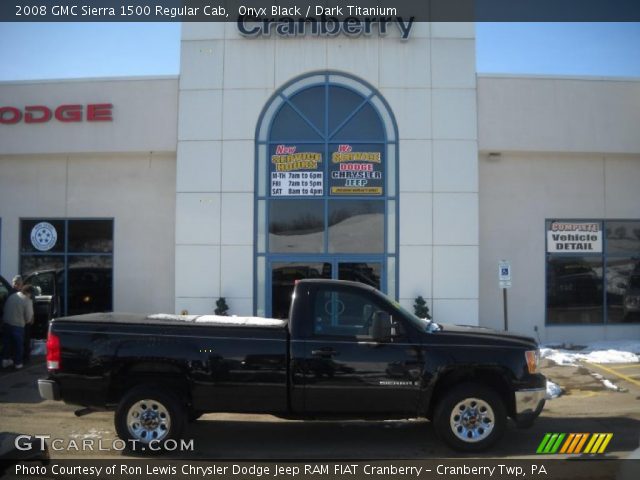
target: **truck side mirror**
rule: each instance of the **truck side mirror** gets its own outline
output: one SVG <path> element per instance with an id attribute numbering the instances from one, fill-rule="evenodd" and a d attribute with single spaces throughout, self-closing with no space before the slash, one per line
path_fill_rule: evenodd
<path id="1" fill-rule="evenodd" d="M 372 320 L 370 335 L 374 341 L 381 342 L 388 341 L 391 337 L 391 320 L 390 315 L 386 312 L 382 311 L 378 311 L 374 313 Z"/>

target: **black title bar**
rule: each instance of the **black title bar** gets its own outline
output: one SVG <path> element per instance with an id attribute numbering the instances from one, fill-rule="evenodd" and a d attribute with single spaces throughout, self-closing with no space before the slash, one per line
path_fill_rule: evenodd
<path id="1" fill-rule="evenodd" d="M 319 21 L 344 21 L 350 19 L 412 19 L 416 21 L 446 22 L 489 21 L 552 22 L 566 21 L 575 22 L 629 22 L 640 21 L 640 0 L 314 0 L 1 0 L 0 5 L 0 22 L 130 22 L 237 22 L 239 17 L 249 17 L 264 21 L 298 20 L 307 18 Z"/>

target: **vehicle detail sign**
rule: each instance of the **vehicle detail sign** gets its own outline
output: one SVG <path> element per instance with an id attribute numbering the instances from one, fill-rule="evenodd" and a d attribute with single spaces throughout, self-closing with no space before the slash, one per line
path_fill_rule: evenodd
<path id="1" fill-rule="evenodd" d="M 322 196 L 324 191 L 324 174 L 322 170 L 322 153 L 319 153 L 321 149 L 313 145 L 296 146 L 281 144 L 272 147 L 270 184 L 271 188 L 271 196 Z"/>
<path id="2" fill-rule="evenodd" d="M 600 223 L 596 222 L 572 222 L 556 221 L 551 223 L 547 232 L 547 253 L 570 253 L 574 252 L 585 253 L 602 253 L 602 231 Z"/>
<path id="3" fill-rule="evenodd" d="M 341 144 L 336 146 L 331 154 L 330 174 L 330 189 L 331 195 L 354 195 L 379 196 L 383 195 L 383 184 L 382 145 L 355 145 Z"/>

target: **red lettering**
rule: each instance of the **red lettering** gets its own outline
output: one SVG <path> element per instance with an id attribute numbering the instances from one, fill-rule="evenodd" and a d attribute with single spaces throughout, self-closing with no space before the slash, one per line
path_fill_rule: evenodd
<path id="1" fill-rule="evenodd" d="M 58 121 L 63 122 L 80 122 L 82 119 L 82 105 L 77 104 L 75 105 L 62 105 L 55 109 L 55 117 Z"/>
<path id="2" fill-rule="evenodd" d="M 0 107 L 0 124 L 15 124 L 19 122 L 22 118 L 22 114 L 20 110 L 14 107 Z"/>
<path id="3" fill-rule="evenodd" d="M 294 146 L 278 145 L 277 145 L 275 154 L 279 155 L 286 154 L 293 154 L 296 152 L 296 148 L 298 148 Z"/>
<path id="4" fill-rule="evenodd" d="M 25 114 L 24 119 L 25 123 L 44 123 L 49 121 L 52 117 L 52 112 L 48 107 L 44 106 L 26 106 L 25 109 Z"/>
<path id="5" fill-rule="evenodd" d="M 338 146 L 338 150 L 336 151 L 343 153 L 347 153 L 352 151 L 352 146 L 350 145 L 342 144 Z"/>
<path id="6" fill-rule="evenodd" d="M 113 105 L 109 103 L 110 104 L 91 104 L 87 105 L 87 121 L 112 121 L 112 109 Z"/>

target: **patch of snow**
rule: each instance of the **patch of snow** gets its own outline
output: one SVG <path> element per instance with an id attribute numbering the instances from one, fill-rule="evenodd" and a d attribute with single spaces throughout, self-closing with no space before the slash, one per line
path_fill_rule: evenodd
<path id="1" fill-rule="evenodd" d="M 615 391 L 623 391 L 625 390 L 616 385 L 609 380 L 605 378 L 601 375 L 597 373 L 593 372 L 592 371 L 591 375 L 598 380 L 608 389 Z"/>
<path id="2" fill-rule="evenodd" d="M 557 384 L 549 380 L 547 380 L 546 387 L 546 399 L 553 399 L 558 397 L 563 394 L 563 389 Z"/>
<path id="3" fill-rule="evenodd" d="M 110 433 L 109 431 L 104 431 L 98 430 L 94 428 L 92 428 L 87 432 L 89 433 L 73 433 L 69 435 L 71 438 L 92 439 L 98 439 L 103 438 L 104 435 Z"/>
<path id="4" fill-rule="evenodd" d="M 558 350 L 550 348 L 540 348 L 540 354 L 541 358 L 547 358 L 559 365 L 575 366 L 576 364 L 575 352 L 570 352 L 562 350 Z"/>
<path id="5" fill-rule="evenodd" d="M 263 326 L 279 326 L 284 325 L 284 321 L 278 319 L 258 317 L 223 316 L 209 315 L 196 317 L 195 323 L 213 323 L 231 325 Z"/>
<path id="6" fill-rule="evenodd" d="M 578 361 L 583 361 L 600 364 L 605 363 L 635 363 L 640 362 L 640 341 L 620 340 L 622 341 L 599 341 L 586 345 L 582 350 L 569 350 L 561 348 L 541 348 L 541 357 L 550 359 L 559 365 L 577 365 Z"/>
<path id="7" fill-rule="evenodd" d="M 159 314 L 148 315 L 147 318 L 152 319 L 164 320 L 187 321 L 193 321 L 199 316 L 195 315 L 185 315 L 165 314 L 161 313 Z"/>

